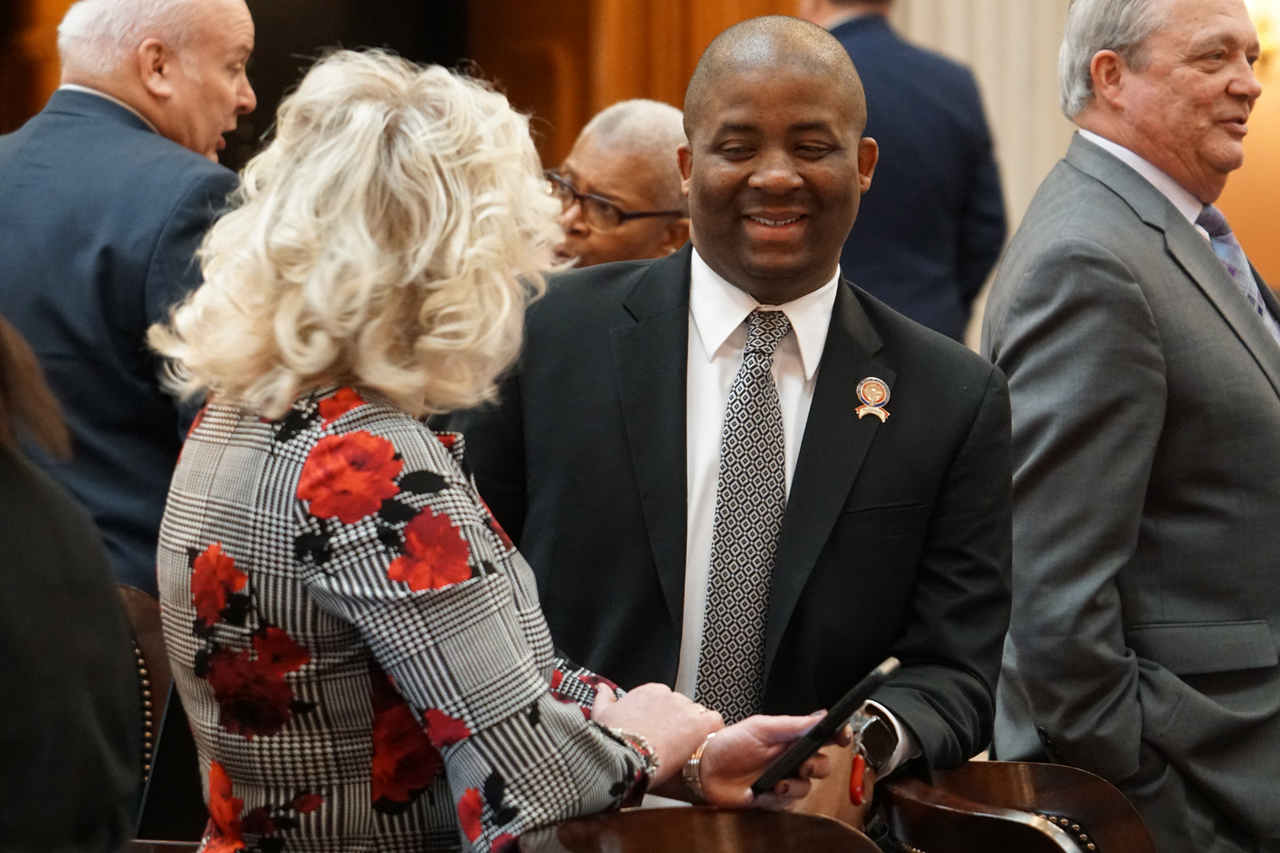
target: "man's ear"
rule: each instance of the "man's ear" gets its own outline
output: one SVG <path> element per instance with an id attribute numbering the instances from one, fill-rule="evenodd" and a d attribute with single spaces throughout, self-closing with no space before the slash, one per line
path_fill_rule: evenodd
<path id="1" fill-rule="evenodd" d="M 1123 108 L 1123 89 L 1124 73 L 1127 69 L 1125 62 L 1114 50 L 1103 50 L 1095 54 L 1090 64 L 1090 72 L 1095 97 L 1115 108 Z"/>
<path id="2" fill-rule="evenodd" d="M 864 194 L 870 189 L 874 172 L 878 161 L 878 143 L 871 137 L 862 137 L 859 142 L 858 149 L 858 164 L 860 192 Z"/>
<path id="3" fill-rule="evenodd" d="M 145 89 L 157 100 L 166 100 L 174 94 L 172 79 L 173 67 L 178 58 L 160 39 L 152 37 L 145 40 L 137 47 L 136 56 L 141 81 Z"/>
<path id="4" fill-rule="evenodd" d="M 681 218 L 676 220 L 668 227 L 662 244 L 663 254 L 669 255 L 680 249 L 689 240 L 690 226 L 690 220 L 686 218 Z"/>
<path id="5" fill-rule="evenodd" d="M 687 143 L 682 143 L 677 150 L 678 165 L 682 178 L 681 189 L 687 198 L 689 194 L 689 185 L 691 172 L 692 158 L 691 146 Z"/>

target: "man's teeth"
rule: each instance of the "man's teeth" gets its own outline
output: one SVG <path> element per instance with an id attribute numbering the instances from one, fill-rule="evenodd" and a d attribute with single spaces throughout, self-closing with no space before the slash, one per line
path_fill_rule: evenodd
<path id="1" fill-rule="evenodd" d="M 788 225 L 798 221 L 801 217 L 798 216 L 787 220 L 771 220 L 755 216 L 749 216 L 750 219 L 769 226 L 778 227 Z"/>

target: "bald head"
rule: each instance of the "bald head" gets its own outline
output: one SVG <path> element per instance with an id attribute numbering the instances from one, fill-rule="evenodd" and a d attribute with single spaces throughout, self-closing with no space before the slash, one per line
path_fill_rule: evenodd
<path id="1" fill-rule="evenodd" d="M 633 99 L 614 104 L 594 116 L 581 132 L 579 141 L 587 140 L 597 149 L 622 152 L 642 159 L 652 165 L 656 182 L 651 184 L 653 198 L 647 199 L 659 208 L 679 209 L 685 206 L 676 159 L 676 149 L 686 141 L 681 110 L 665 103 L 644 99 Z"/>
<path id="2" fill-rule="evenodd" d="M 849 113 L 856 123 L 856 134 L 860 136 L 866 125 L 866 105 L 863 87 L 849 54 L 836 38 L 821 27 L 800 19 L 784 16 L 766 16 L 748 20 L 727 29 L 716 38 L 702 55 L 687 88 L 684 105 L 684 126 L 686 135 L 691 141 L 705 119 L 707 104 L 719 81 L 731 74 L 768 72 L 781 67 L 800 69 L 832 77 L 844 97 L 848 99 Z"/>

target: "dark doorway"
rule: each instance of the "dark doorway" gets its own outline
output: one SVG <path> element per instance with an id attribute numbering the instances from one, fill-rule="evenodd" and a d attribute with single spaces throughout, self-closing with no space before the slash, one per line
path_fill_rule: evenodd
<path id="1" fill-rule="evenodd" d="M 412 61 L 454 66 L 465 56 L 467 41 L 467 0 L 247 0 L 256 25 L 256 48 L 249 74 L 259 102 L 254 114 L 242 118 L 236 132 L 228 136 L 228 144 L 221 156 L 222 163 L 237 171 L 259 150 L 271 131 L 277 106 L 283 96 L 295 86 L 312 62 L 331 47 L 361 48 L 368 47 L 387 48 Z"/>

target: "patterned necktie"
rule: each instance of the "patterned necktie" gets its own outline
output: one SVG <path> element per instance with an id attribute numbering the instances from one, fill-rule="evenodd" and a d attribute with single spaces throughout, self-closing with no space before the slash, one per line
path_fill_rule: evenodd
<path id="1" fill-rule="evenodd" d="M 765 632 L 771 575 L 786 503 L 785 450 L 780 401 L 772 374 L 774 351 L 792 327 L 784 312 L 756 310 L 747 319 L 749 331 L 742 364 L 730 391 L 723 430 L 714 521 L 711 560 L 696 690 L 698 701 L 720 712 L 728 724 L 757 713 L 762 705 Z"/>
<path id="2" fill-rule="evenodd" d="M 1224 215 L 1213 205 L 1205 205 L 1196 223 L 1207 231 L 1211 239 L 1211 245 L 1233 279 L 1244 293 L 1251 306 L 1262 319 L 1269 332 L 1280 344 L 1280 324 L 1267 308 L 1257 284 L 1252 274 L 1250 265 L 1242 248 L 1228 224 Z"/>

